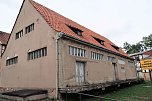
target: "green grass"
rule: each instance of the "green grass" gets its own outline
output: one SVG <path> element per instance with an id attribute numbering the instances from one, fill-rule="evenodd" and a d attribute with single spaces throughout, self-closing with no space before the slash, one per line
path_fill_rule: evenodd
<path id="1" fill-rule="evenodd" d="M 104 97 L 114 99 L 118 99 L 120 101 L 152 101 L 152 84 L 149 82 L 145 82 L 145 84 L 141 84 L 130 87 L 129 87 L 122 89 L 119 90 L 105 95 L 102 96 Z M 96 99 L 98 98 L 91 100 L 93 101 L 102 101 L 100 100 L 102 99 Z M 110 100 L 102 100 L 103 101 L 112 101 Z"/>

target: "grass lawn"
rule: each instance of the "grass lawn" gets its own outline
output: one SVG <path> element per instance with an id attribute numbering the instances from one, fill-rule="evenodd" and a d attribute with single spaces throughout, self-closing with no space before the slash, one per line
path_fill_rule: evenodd
<path id="1" fill-rule="evenodd" d="M 118 90 L 119 91 L 115 91 L 111 93 L 104 95 L 102 96 L 104 97 L 114 99 L 116 99 L 120 101 L 152 101 L 152 84 L 149 82 L 145 82 L 145 84 L 141 84 L 126 88 Z M 98 98 L 91 100 L 93 101 L 102 101 L 100 100 L 102 99 L 96 99 Z M 112 101 L 110 100 L 102 100 L 103 101 Z"/>

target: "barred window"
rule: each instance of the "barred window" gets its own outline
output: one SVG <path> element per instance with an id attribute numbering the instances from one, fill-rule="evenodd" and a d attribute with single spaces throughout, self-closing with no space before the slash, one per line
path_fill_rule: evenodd
<path id="1" fill-rule="evenodd" d="M 95 53 L 96 52 L 91 52 L 91 59 L 98 60 L 102 60 L 103 56 L 103 54 Z"/>
<path id="2" fill-rule="evenodd" d="M 83 49 L 71 46 L 69 46 L 69 54 L 74 56 L 85 57 L 85 50 Z"/>
<path id="3" fill-rule="evenodd" d="M 108 56 L 107 60 L 111 62 L 114 62 L 115 61 L 115 57 Z"/>
<path id="4" fill-rule="evenodd" d="M 25 30 L 25 34 L 29 33 L 34 30 L 34 23 L 32 23 L 32 24 L 26 27 Z"/>
<path id="5" fill-rule="evenodd" d="M 23 30 L 22 30 L 18 32 L 17 31 L 15 39 L 17 39 L 23 36 Z"/>
<path id="6" fill-rule="evenodd" d="M 28 52 L 28 60 L 31 60 L 39 58 L 46 56 L 47 56 L 47 47 L 45 47 L 31 52 Z"/>
<path id="7" fill-rule="evenodd" d="M 14 57 L 6 60 L 6 66 L 12 65 L 18 63 L 18 56 L 16 57 Z"/>

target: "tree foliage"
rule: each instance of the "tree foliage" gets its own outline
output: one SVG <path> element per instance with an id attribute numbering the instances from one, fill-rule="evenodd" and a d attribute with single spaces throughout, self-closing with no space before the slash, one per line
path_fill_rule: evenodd
<path id="1" fill-rule="evenodd" d="M 126 53 L 131 54 L 143 51 L 152 49 L 152 34 L 151 34 L 147 37 L 143 37 L 142 41 L 139 42 L 135 44 L 132 44 L 132 45 L 127 42 L 124 43 L 123 48 L 125 49 Z"/>
<path id="2" fill-rule="evenodd" d="M 152 49 L 152 34 L 151 34 L 147 37 L 143 37 L 143 42 L 146 47 L 145 46 L 146 50 L 148 49 Z"/>

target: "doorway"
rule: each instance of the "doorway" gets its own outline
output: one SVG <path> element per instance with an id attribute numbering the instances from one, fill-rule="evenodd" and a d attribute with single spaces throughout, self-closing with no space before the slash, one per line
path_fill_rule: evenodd
<path id="1" fill-rule="evenodd" d="M 113 73 L 113 80 L 115 81 L 119 80 L 118 76 L 118 72 L 117 65 L 116 63 L 112 63 Z"/>
<path id="2" fill-rule="evenodd" d="M 76 81 L 78 85 L 80 85 L 84 84 L 85 80 L 85 62 L 81 62 L 77 61 L 76 64 Z"/>

